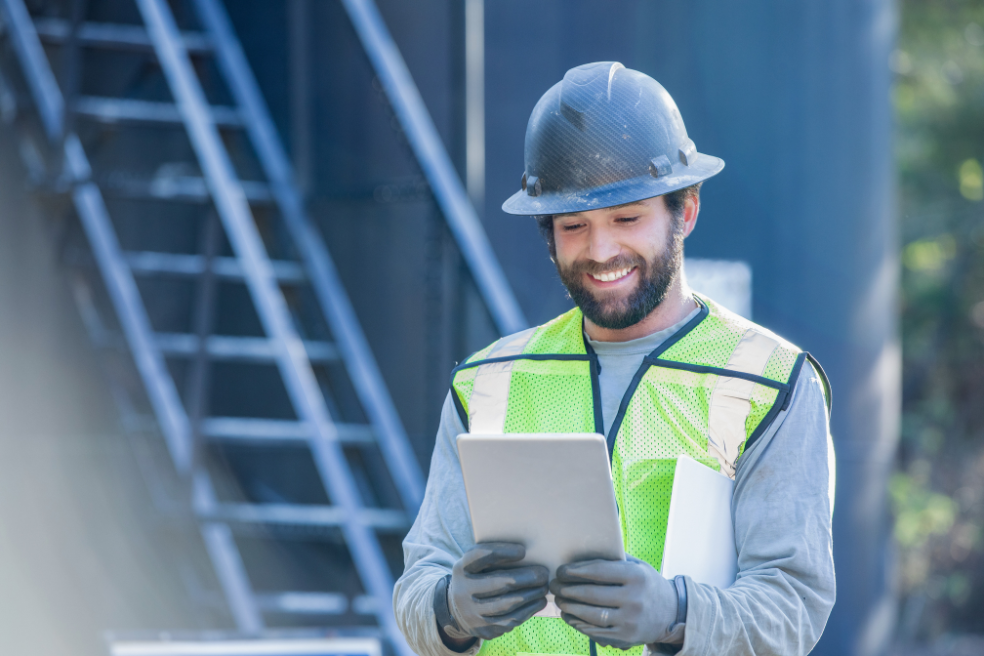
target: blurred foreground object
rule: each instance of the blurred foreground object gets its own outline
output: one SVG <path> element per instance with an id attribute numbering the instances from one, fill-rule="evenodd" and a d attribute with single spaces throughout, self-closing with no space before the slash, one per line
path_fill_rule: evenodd
<path id="1" fill-rule="evenodd" d="M 153 642 L 126 641 L 112 642 L 110 648 L 110 656 L 383 656 L 379 640 L 364 638 L 335 638 L 331 639 L 260 640 L 219 640 L 199 641 L 173 640 Z"/>

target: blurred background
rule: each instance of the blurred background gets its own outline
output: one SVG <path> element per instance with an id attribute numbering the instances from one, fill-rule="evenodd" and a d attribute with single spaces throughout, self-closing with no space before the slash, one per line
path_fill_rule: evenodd
<path id="1" fill-rule="evenodd" d="M 640 1 L 327 0 L 0 0 L 0 654 L 125 654 L 128 645 L 246 637 L 379 639 L 385 654 L 408 654 L 394 632 L 388 594 L 403 565 L 400 544 L 419 503 L 453 364 L 497 337 L 549 319 L 571 306 L 531 220 L 504 215 L 499 206 L 520 184 L 526 121 L 537 99 L 571 67 L 595 60 L 617 61 L 657 78 L 676 100 L 698 149 L 724 158 L 728 168 L 704 186 L 700 225 L 685 246 L 693 284 L 814 353 L 832 379 L 838 482 L 834 530 L 839 599 L 816 654 L 984 654 L 984 172 L 984 3 L 978 0 Z"/>
<path id="2" fill-rule="evenodd" d="M 890 481 L 895 540 L 899 551 L 897 578 L 901 604 L 900 640 L 906 644 L 936 639 L 939 653 L 984 653 L 984 644 L 960 635 L 984 633 L 984 429 L 982 399 L 984 336 L 984 185 L 981 164 L 984 159 L 984 5 L 973 2 L 906 2 L 901 5 L 901 28 L 890 66 L 896 79 L 892 98 L 897 120 L 895 151 L 899 187 L 902 276 L 901 319 L 903 354 L 903 410 L 897 468 Z"/>

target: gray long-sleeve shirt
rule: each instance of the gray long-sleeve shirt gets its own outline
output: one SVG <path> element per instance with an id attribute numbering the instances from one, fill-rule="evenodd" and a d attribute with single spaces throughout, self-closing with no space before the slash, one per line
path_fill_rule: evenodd
<path id="1" fill-rule="evenodd" d="M 787 410 L 779 414 L 768 431 L 738 460 L 732 510 L 739 569 L 737 583 L 725 590 L 687 580 L 688 610 L 682 656 L 769 655 L 795 656 L 808 654 L 819 639 L 836 597 L 831 537 L 833 462 L 822 383 L 811 367 L 804 367 Z M 416 520 L 404 542 L 405 570 L 394 590 L 395 617 L 411 648 L 421 656 L 455 656 L 439 639 L 432 603 L 435 585 L 474 542 L 455 438 L 465 431 L 449 394 L 443 408 L 424 499 Z M 620 400 L 643 358 L 686 322 L 690 317 L 675 326 L 638 340 L 618 343 L 591 342 L 599 356 L 603 414 L 606 430 L 610 427 Z M 465 653 L 474 655 L 480 647 L 480 640 Z"/>

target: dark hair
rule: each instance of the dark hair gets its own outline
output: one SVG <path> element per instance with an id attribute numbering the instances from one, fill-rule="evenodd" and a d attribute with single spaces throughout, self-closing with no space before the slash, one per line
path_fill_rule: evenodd
<path id="1" fill-rule="evenodd" d="M 668 193 L 662 196 L 666 206 L 675 219 L 681 219 L 686 201 L 689 198 L 699 199 L 701 182 L 691 186 Z M 547 244 L 552 258 L 556 256 L 556 248 L 554 240 L 553 221 L 554 215 L 534 215 L 541 236 Z"/>
<path id="2" fill-rule="evenodd" d="M 699 200 L 700 189 L 702 182 L 664 195 L 663 198 L 668 209 L 675 218 L 682 218 L 685 204 L 688 198 L 692 198 L 695 200 Z"/>

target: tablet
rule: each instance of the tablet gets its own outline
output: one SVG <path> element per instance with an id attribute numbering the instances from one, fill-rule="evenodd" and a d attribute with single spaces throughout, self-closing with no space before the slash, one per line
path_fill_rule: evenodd
<path id="1" fill-rule="evenodd" d="M 472 523 L 475 542 L 504 541 L 520 543 L 527 547 L 524 563 L 545 565 L 550 571 L 551 580 L 560 564 L 595 558 L 621 560 L 625 557 L 605 438 L 598 434 L 513 434 L 461 434 L 457 443 Z M 540 615 L 559 616 L 553 603 Z"/>

